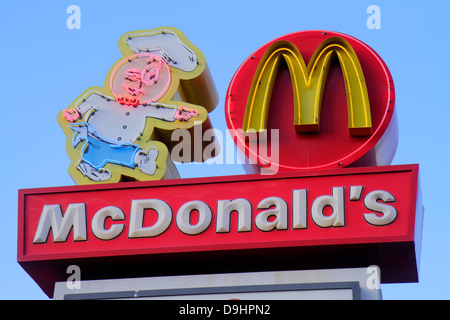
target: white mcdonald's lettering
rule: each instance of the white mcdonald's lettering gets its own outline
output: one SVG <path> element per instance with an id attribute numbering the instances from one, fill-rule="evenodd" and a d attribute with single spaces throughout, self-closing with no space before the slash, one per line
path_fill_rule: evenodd
<path id="1" fill-rule="evenodd" d="M 53 242 L 66 242 L 72 229 L 73 231 L 73 241 L 87 241 L 87 216 L 85 203 L 68 204 L 63 216 L 61 205 L 44 205 L 34 237 L 33 244 L 46 243 L 52 230 Z M 172 208 L 165 201 L 158 199 L 140 199 L 131 201 L 128 238 L 150 238 L 162 235 L 170 226 L 173 218 Z M 361 195 L 355 194 L 354 190 L 362 190 L 362 186 L 351 186 L 348 200 L 345 196 L 345 187 L 332 187 L 332 194 L 319 196 L 313 201 L 310 209 L 310 213 L 313 223 L 322 228 L 345 227 L 345 211 L 346 201 L 360 201 Z M 230 233 L 231 213 L 237 212 L 238 216 L 236 233 L 252 232 L 252 205 L 249 200 L 241 198 L 232 200 L 217 200 L 216 221 L 215 233 Z M 206 231 L 210 226 L 213 220 L 213 212 L 209 205 L 202 201 L 196 200 L 184 203 L 178 210 L 176 216 L 176 225 L 179 231 L 188 235 L 197 235 Z M 265 232 L 276 230 L 288 230 L 289 210 L 287 202 L 279 197 L 272 196 L 261 200 L 256 206 L 259 211 L 255 217 L 254 224 L 258 230 Z M 398 213 L 395 207 L 388 203 L 396 203 L 395 197 L 389 192 L 382 190 L 375 190 L 366 194 L 363 200 L 365 208 L 372 212 L 362 212 L 361 217 L 369 224 L 375 226 L 385 226 L 395 221 Z M 91 230 L 95 237 L 101 240 L 111 240 L 120 236 L 125 228 L 126 216 L 121 208 L 114 206 L 106 206 L 96 212 L 91 221 Z M 292 230 L 307 229 L 307 216 L 308 212 L 307 189 L 292 190 Z M 155 210 L 158 215 L 157 221 L 151 226 L 144 226 L 144 220 L 145 210 Z M 198 219 L 197 223 L 192 222 L 191 215 L 193 211 L 198 211 Z M 108 218 L 113 221 L 107 230 L 105 222 Z M 325 213 L 325 207 L 331 207 L 332 213 Z"/>

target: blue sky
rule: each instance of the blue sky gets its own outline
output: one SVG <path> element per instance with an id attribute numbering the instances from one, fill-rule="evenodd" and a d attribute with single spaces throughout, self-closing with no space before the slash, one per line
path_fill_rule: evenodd
<path id="1" fill-rule="evenodd" d="M 74 185 L 67 171 L 69 160 L 65 151 L 65 137 L 56 120 L 56 115 L 88 87 L 96 85 L 101 86 L 110 67 L 120 56 L 117 44 L 119 37 L 128 31 L 166 26 L 173 26 L 183 31 L 193 43 L 201 49 L 207 58 L 220 97 L 219 106 L 210 114 L 214 127 L 225 131 L 224 99 L 229 82 L 240 64 L 254 51 L 272 39 L 292 32 L 317 29 L 342 32 L 358 38 L 373 48 L 385 61 L 393 76 L 396 92 L 396 105 L 400 133 L 398 149 L 393 164 L 419 163 L 425 213 L 419 283 L 381 285 L 384 299 L 449 299 L 450 274 L 450 207 L 447 203 L 449 195 L 449 130 L 450 108 L 448 100 L 450 67 L 448 63 L 449 42 L 446 30 L 450 2 L 445 0 L 417 1 L 346 0 L 298 1 L 203 1 L 199 0 L 162 2 L 150 1 L 44 1 L 0 1 L 0 30 L 2 42 L 0 56 L 1 114 L 0 138 L 2 142 L 0 197 L 2 205 L 0 232 L 0 299 L 46 299 L 45 294 L 16 262 L 17 216 L 17 189 Z M 240 165 L 211 165 L 204 164 L 178 166 L 182 178 L 189 177 L 244 174 Z M 65 24 L 69 15 L 65 10 L 73 3 L 81 8 L 81 29 L 69 30 Z M 378 5 L 381 10 L 381 29 L 368 29 L 365 21 L 370 17 L 366 12 L 368 5 Z"/>

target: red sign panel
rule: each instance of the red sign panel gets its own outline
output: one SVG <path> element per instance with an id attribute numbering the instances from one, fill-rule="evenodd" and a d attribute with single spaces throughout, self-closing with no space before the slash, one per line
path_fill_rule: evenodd
<path id="1" fill-rule="evenodd" d="M 418 182 L 418 165 L 413 165 L 282 173 L 272 176 L 253 175 L 127 183 L 92 186 L 80 186 L 19 190 L 19 205 L 18 261 L 50 297 L 55 281 L 66 281 L 66 267 L 74 264 L 80 267 L 82 280 L 105 278 L 130 277 L 169 274 L 185 274 L 267 270 L 380 265 L 383 282 L 417 281 L 417 264 L 420 245 L 422 211 Z"/>

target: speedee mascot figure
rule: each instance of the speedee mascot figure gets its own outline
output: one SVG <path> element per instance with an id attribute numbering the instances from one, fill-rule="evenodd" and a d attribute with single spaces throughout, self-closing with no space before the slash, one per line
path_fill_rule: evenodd
<path id="1" fill-rule="evenodd" d="M 133 180 L 150 180 L 177 177 L 177 172 L 169 157 L 166 144 L 170 144 L 170 133 L 177 129 L 191 129 L 196 125 L 209 128 L 208 112 L 212 111 L 217 104 L 217 93 L 203 55 L 178 29 L 166 27 L 152 30 L 129 32 L 120 38 L 119 43 L 123 56 L 109 71 L 105 80 L 104 88 L 94 87 L 89 88 L 67 108 L 61 111 L 58 116 L 58 121 L 67 137 L 66 149 L 72 162 L 68 171 L 77 184 L 86 184 L 100 182 L 115 182 Z"/>

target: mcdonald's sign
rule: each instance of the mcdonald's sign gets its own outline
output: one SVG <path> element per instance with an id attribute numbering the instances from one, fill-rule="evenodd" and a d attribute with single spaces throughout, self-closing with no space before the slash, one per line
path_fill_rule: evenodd
<path id="1" fill-rule="evenodd" d="M 361 41 L 344 34 L 325 31 L 304 31 L 285 35 L 266 44 L 249 56 L 236 72 L 229 86 L 226 99 L 225 108 L 227 123 L 230 131 L 241 151 L 252 160 L 256 167 L 274 167 L 279 171 L 321 169 L 330 168 L 383 165 L 390 164 L 395 153 L 398 137 L 398 132 L 394 106 L 395 96 L 393 80 L 387 67 L 375 51 Z M 257 139 L 260 144 L 278 144 L 279 155 L 275 164 L 253 147 L 251 141 Z M 274 129 L 278 130 L 276 142 L 270 138 Z"/>
<path id="2" fill-rule="evenodd" d="M 229 86 L 225 103 L 227 125 L 238 146 L 253 161 L 248 167 L 284 171 L 272 176 L 251 175 L 91 184 L 63 187 L 19 190 L 18 242 L 17 261 L 51 298 L 56 282 L 67 280 L 67 266 L 75 265 L 83 270 L 83 280 L 130 278 L 147 276 L 239 272 L 273 270 L 338 268 L 377 265 L 382 269 L 382 283 L 418 281 L 423 215 L 418 165 L 389 166 L 397 147 L 398 132 L 394 106 L 395 96 L 392 78 L 384 62 L 369 46 L 352 37 L 334 32 L 306 31 L 287 35 L 271 41 L 250 55 L 236 72 Z M 133 90 L 142 89 L 142 83 L 150 81 L 148 90 L 154 90 L 153 75 L 169 70 L 162 57 L 144 52 L 129 60 L 119 60 L 126 64 L 141 58 L 140 68 L 129 68 L 122 74 L 139 85 Z M 164 130 L 173 131 L 179 126 L 196 132 L 204 128 L 187 121 L 196 118 L 207 124 L 207 110 L 202 107 L 189 109 L 176 105 L 171 117 L 157 119 Z M 110 101 L 99 96 L 105 104 L 115 103 L 117 108 L 128 107 L 121 115 L 127 117 L 138 107 L 133 97 Z M 202 99 L 215 98 L 206 74 L 199 83 Z M 82 133 L 89 139 L 88 128 L 71 127 L 66 123 L 65 130 L 72 138 L 72 128 L 77 129 L 76 141 Z M 62 111 L 59 118 L 63 123 L 81 115 L 74 111 Z M 184 62 L 186 70 L 198 69 L 198 63 L 188 57 Z M 174 43 L 184 53 L 187 49 L 175 38 L 165 38 L 167 46 Z M 173 37 L 167 32 L 158 32 L 157 37 Z M 175 69 L 183 64 L 183 60 L 172 61 Z M 159 101 L 153 112 L 165 110 Z"/>

